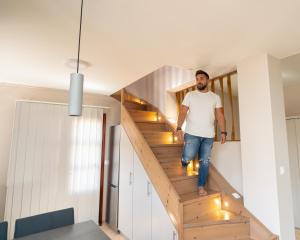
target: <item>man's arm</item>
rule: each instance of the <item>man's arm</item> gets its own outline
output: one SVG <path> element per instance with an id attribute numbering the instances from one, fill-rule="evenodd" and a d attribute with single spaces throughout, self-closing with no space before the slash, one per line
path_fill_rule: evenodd
<path id="1" fill-rule="evenodd" d="M 224 115 L 224 111 L 223 107 L 219 108 L 216 108 L 216 118 L 220 129 L 222 133 L 226 132 L 226 124 Z M 226 134 L 221 134 L 221 142 L 222 144 L 225 143 L 226 139 Z"/>
<path id="2" fill-rule="evenodd" d="M 177 129 L 178 127 L 181 128 L 183 124 L 186 117 L 187 113 L 189 109 L 190 108 L 184 105 L 181 105 L 180 107 L 179 116 L 178 114 Z"/>
<path id="3" fill-rule="evenodd" d="M 183 133 L 181 129 L 182 126 L 185 120 L 187 113 L 189 109 L 190 108 L 184 105 L 182 105 L 180 106 L 180 110 L 179 112 L 177 124 L 176 135 L 178 137 L 179 141 L 183 141 Z"/>

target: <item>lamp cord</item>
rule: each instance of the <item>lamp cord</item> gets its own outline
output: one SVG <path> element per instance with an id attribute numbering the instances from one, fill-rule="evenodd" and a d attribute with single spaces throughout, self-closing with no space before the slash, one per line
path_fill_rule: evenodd
<path id="1" fill-rule="evenodd" d="M 83 2 L 83 0 L 81 0 L 81 5 L 80 20 L 79 34 L 78 47 L 77 62 L 77 74 L 79 71 L 79 61 L 80 51 L 81 35 L 82 18 Z"/>

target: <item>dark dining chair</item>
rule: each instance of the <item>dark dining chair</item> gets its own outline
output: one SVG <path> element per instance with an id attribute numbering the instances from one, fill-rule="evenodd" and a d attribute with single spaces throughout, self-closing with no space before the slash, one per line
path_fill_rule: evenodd
<path id="1" fill-rule="evenodd" d="M 7 240 L 7 235 L 8 223 L 6 222 L 0 222 L 0 240 Z"/>
<path id="2" fill-rule="evenodd" d="M 14 238 L 24 237 L 25 236 L 41 232 L 47 231 L 53 229 L 62 227 L 74 224 L 74 209 L 72 208 L 67 208 L 69 209 L 65 209 L 46 213 L 28 217 L 19 219 L 16 220 L 15 227 Z"/>

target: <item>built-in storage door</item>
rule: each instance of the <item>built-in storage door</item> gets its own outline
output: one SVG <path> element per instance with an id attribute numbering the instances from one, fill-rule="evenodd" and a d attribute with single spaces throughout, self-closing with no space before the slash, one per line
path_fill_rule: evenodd
<path id="1" fill-rule="evenodd" d="M 163 205 L 156 190 L 155 190 L 153 186 L 152 191 L 152 231 L 151 236 L 152 234 L 152 240 L 177 240 L 178 238 L 177 233 L 172 222 Z"/>
<path id="2" fill-rule="evenodd" d="M 122 127 L 121 129 L 120 152 L 120 165 L 119 188 L 119 219 L 118 228 L 124 235 L 130 239 L 132 239 L 132 222 L 133 200 L 132 196 L 133 192 L 133 157 L 134 151 L 130 141 L 126 133 Z"/>
<path id="3" fill-rule="evenodd" d="M 151 185 L 146 173 L 136 153 L 134 153 L 134 173 L 133 196 L 133 240 L 151 240 Z"/>
<path id="4" fill-rule="evenodd" d="M 291 120 L 287 120 L 287 128 L 289 151 L 290 169 L 291 181 L 292 185 L 293 205 L 294 212 L 295 226 L 300 229 L 300 119 L 289 119 Z"/>

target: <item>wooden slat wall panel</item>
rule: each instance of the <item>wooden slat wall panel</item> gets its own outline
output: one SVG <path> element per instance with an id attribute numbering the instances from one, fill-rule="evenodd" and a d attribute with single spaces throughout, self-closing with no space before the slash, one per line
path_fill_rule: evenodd
<path id="1" fill-rule="evenodd" d="M 23 102 L 18 102 L 16 106 L 16 111 L 13 135 L 13 141 L 11 155 L 9 165 L 7 198 L 5 212 L 5 218 L 9 223 L 9 237 L 13 237 L 15 219 L 21 218 L 68 207 L 74 207 L 75 211 L 75 222 L 91 219 L 98 222 L 98 216 L 100 181 L 100 165 L 102 130 L 101 126 L 102 122 L 103 110 L 99 108 L 83 108 L 83 117 L 68 117 L 66 105 Z"/>

